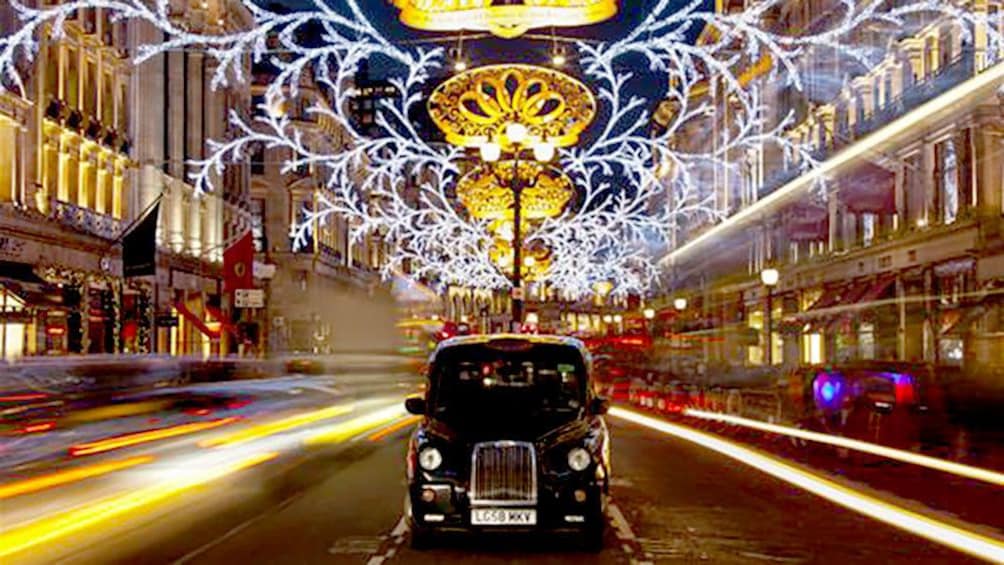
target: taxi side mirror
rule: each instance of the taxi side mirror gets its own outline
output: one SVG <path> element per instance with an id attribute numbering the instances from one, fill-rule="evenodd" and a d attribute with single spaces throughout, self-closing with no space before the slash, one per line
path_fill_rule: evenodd
<path id="1" fill-rule="evenodd" d="M 421 416 L 425 415 L 426 409 L 426 403 L 424 398 L 418 397 L 411 397 L 406 399 L 405 403 L 405 407 L 408 413 Z"/>
<path id="2" fill-rule="evenodd" d="M 610 406 L 609 400 L 605 398 L 597 397 L 592 400 L 591 409 L 592 413 L 598 415 L 602 415 L 606 414 L 609 410 Z"/>

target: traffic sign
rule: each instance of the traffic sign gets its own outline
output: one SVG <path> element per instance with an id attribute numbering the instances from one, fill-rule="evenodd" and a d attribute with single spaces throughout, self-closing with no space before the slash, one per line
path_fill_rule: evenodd
<path id="1" fill-rule="evenodd" d="M 236 308 L 264 308 L 265 297 L 263 289 L 236 289 L 234 295 Z"/>
<path id="2" fill-rule="evenodd" d="M 158 315 L 155 320 L 156 326 L 170 328 L 174 327 L 178 327 L 179 323 L 178 317 L 171 315 Z"/>

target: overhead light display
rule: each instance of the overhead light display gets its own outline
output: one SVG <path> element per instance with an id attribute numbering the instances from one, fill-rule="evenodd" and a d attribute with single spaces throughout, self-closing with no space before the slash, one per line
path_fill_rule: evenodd
<path id="1" fill-rule="evenodd" d="M 449 79 L 434 90 L 428 101 L 428 110 L 433 121 L 444 133 L 449 143 L 465 147 L 479 147 L 487 142 L 499 143 L 506 149 L 513 144 L 508 134 L 514 124 L 521 127 L 525 139 L 516 140 L 523 146 L 544 140 L 556 147 L 568 147 L 576 144 L 582 134 L 596 117 L 597 103 L 590 89 L 574 77 L 549 68 L 526 65 L 494 65 L 473 69 Z"/>
<path id="2" fill-rule="evenodd" d="M 517 38 L 532 29 L 558 27 L 579 27 L 598 23 L 612 18 L 618 11 L 616 0 L 518 0 L 502 4 L 492 0 L 394 0 L 394 4 L 400 9 L 400 19 L 405 25 L 420 30 L 444 32 L 451 31 L 486 31 L 503 38 Z"/>
<path id="3" fill-rule="evenodd" d="M 517 168 L 512 161 L 503 161 L 495 165 L 479 167 L 462 177 L 457 186 L 458 198 L 475 219 L 486 220 L 513 219 L 514 196 L 512 191 L 513 175 L 518 174 L 521 179 L 535 179 L 532 185 L 522 189 L 521 201 L 523 219 L 531 221 L 557 217 L 562 213 L 574 194 L 574 188 L 570 179 L 559 171 L 533 161 L 520 161 Z"/>
<path id="4" fill-rule="evenodd" d="M 821 25 L 779 33 L 775 16 L 789 0 L 763 0 L 742 11 L 710 10 L 700 1 L 655 0 L 634 27 L 604 42 L 582 41 L 573 46 L 580 80 L 548 69 L 517 64 L 468 70 L 438 87 L 428 108 L 455 145 L 435 143 L 423 138 L 411 117 L 425 105 L 430 81 L 452 66 L 446 49 L 424 43 L 395 43 L 355 0 L 313 0 L 301 11 L 279 14 L 251 0 L 240 0 L 250 15 L 247 29 L 200 33 L 182 25 L 167 0 L 65 0 L 60 3 L 9 2 L 20 24 L 0 40 L 0 89 L 30 97 L 25 76 L 44 36 L 60 36 L 64 24 L 95 7 L 115 21 L 139 22 L 155 31 L 129 50 L 138 65 L 169 51 L 192 49 L 205 53 L 213 87 L 248 79 L 247 59 L 271 62 L 276 74 L 267 85 L 259 113 L 231 108 L 227 137 L 209 142 L 204 159 L 188 162 L 192 183 L 199 192 L 218 190 L 228 165 L 248 159 L 262 145 L 289 155 L 283 166 L 285 173 L 309 166 L 317 182 L 316 200 L 290 232 L 294 241 L 307 241 L 314 230 L 337 218 L 345 219 L 354 240 L 376 232 L 392 249 L 384 274 L 392 276 L 407 264 L 413 277 L 476 288 L 505 289 L 512 284 L 490 257 L 497 241 L 492 220 L 476 218 L 456 202 L 456 187 L 470 167 L 471 148 L 487 140 L 504 146 L 509 125 L 525 126 L 528 145 L 537 138 L 558 147 L 554 160 L 576 188 L 576 213 L 540 219 L 525 245 L 548 250 L 550 259 L 540 281 L 568 296 L 594 295 L 596 281 L 609 281 L 612 295 L 644 293 L 659 282 L 658 258 L 688 235 L 679 231 L 725 217 L 710 177 L 735 174 L 739 156 L 758 151 L 784 156 L 802 174 L 826 183 L 814 142 L 788 135 L 799 117 L 793 114 L 778 117 L 763 83 L 801 91 L 809 78 L 806 54 L 823 51 L 844 69 L 876 69 L 888 53 L 883 46 L 930 23 L 961 30 L 962 38 L 983 54 L 972 81 L 1000 80 L 1004 11 L 990 12 L 978 4 L 935 0 L 841 0 Z M 496 12 L 551 14 L 587 14 L 602 2 L 543 0 L 497 6 L 487 0 L 412 1 L 400 7 L 465 18 L 464 27 L 489 25 L 457 8 Z M 377 58 L 387 73 L 388 96 L 377 101 L 372 122 L 364 131 L 356 127 L 351 102 L 358 91 L 355 79 L 360 63 Z M 326 100 L 311 102 L 303 111 L 338 128 L 338 144 L 314 144 L 315 128 L 283 112 L 269 112 L 296 97 L 303 81 L 316 83 Z M 497 20 L 498 29 L 511 34 L 522 28 L 582 24 L 581 20 L 540 17 L 516 23 Z M 653 108 L 669 100 L 660 131 L 652 132 Z M 696 132 L 717 136 L 714 144 L 682 144 Z M 603 121 L 585 136 L 586 127 L 599 115 Z M 728 99 L 727 122 L 716 104 Z M 715 79 L 716 96 L 708 95 L 709 77 Z M 690 31 L 711 29 L 695 42 Z"/>

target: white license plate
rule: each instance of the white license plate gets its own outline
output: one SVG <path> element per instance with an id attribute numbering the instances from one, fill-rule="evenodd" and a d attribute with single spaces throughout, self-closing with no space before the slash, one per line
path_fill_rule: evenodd
<path id="1" fill-rule="evenodd" d="M 524 526 L 531 526 L 536 525 L 537 521 L 536 510 L 530 509 L 472 509 L 471 520 L 472 525 Z"/>

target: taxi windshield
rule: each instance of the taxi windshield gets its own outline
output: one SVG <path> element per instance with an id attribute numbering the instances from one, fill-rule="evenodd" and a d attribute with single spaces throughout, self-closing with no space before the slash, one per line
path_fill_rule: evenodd
<path id="1" fill-rule="evenodd" d="M 484 344 L 458 346 L 441 352 L 432 369 L 430 395 L 432 416 L 453 427 L 469 429 L 507 425 L 530 428 L 542 431 L 575 419 L 584 407 L 586 394 L 585 365 L 578 350 L 571 346 L 523 343 L 519 346 L 502 348 Z"/>

